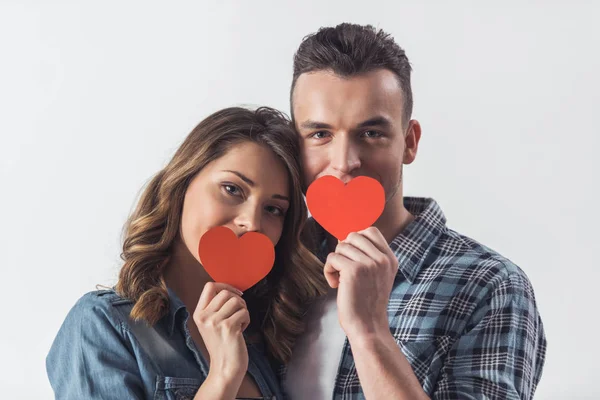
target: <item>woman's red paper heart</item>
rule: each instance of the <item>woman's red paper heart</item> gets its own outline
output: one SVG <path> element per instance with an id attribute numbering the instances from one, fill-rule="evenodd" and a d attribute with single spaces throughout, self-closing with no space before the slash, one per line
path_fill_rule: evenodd
<path id="1" fill-rule="evenodd" d="M 306 198 L 308 208 L 313 217 L 322 227 L 339 240 L 344 240 L 349 233 L 359 231 L 370 227 L 382 214 L 385 204 L 385 193 L 383 188 L 377 180 L 364 176 L 360 176 L 353 179 L 346 185 L 340 180 L 333 176 L 324 176 L 312 182 L 307 191 Z"/>
<path id="2" fill-rule="evenodd" d="M 200 240 L 198 249 L 200 261 L 207 272 L 216 282 L 226 283 L 231 285 L 243 292 L 257 283 L 271 271 L 275 258 L 274 246 L 268 237 L 258 232 L 249 232 L 243 235 L 238 239 L 235 233 L 227 227 L 221 226 L 210 229 L 204 234 Z"/>

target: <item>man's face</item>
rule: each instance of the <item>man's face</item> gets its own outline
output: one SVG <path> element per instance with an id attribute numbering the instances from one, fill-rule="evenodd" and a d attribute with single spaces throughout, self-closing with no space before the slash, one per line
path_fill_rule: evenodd
<path id="1" fill-rule="evenodd" d="M 356 176 L 368 176 L 378 180 L 384 186 L 387 201 L 396 195 L 400 187 L 403 163 L 411 163 L 415 158 L 418 140 L 414 135 L 420 136 L 420 129 L 416 121 L 410 121 L 405 132 L 402 116 L 403 112 L 403 99 L 401 87 L 395 75 L 390 70 L 380 69 L 365 74 L 349 78 L 340 77 L 329 71 L 321 71 L 303 74 L 297 80 L 292 99 L 295 126 L 301 137 L 301 147 L 306 185 L 310 185 L 317 178 L 331 174 L 346 183 Z"/>

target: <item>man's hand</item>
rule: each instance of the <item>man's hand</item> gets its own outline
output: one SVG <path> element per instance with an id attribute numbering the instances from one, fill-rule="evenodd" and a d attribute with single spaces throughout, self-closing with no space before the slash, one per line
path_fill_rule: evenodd
<path id="1" fill-rule="evenodd" d="M 374 335 L 389 334 L 389 328 L 387 314 L 387 308 L 390 294 L 398 267 L 398 262 L 380 231 L 373 226 L 362 231 L 350 233 L 344 241 L 339 242 L 334 252 L 328 255 L 324 269 L 325 278 L 332 288 L 338 288 L 337 304 L 340 323 L 349 339 L 356 338 L 364 339 Z"/>
<path id="2" fill-rule="evenodd" d="M 388 302 L 398 268 L 398 261 L 378 228 L 371 227 L 363 231 L 349 234 L 345 240 L 338 243 L 334 253 L 328 255 L 324 270 L 325 276 L 330 286 L 338 289 L 337 300 L 339 319 L 351 345 L 357 372 L 366 399 L 392 398 L 397 399 L 428 399 L 410 365 L 390 332 L 387 311 Z"/>

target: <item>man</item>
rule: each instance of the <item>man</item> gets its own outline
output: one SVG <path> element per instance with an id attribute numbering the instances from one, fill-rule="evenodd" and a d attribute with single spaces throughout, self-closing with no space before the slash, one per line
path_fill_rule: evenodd
<path id="1" fill-rule="evenodd" d="M 373 227 L 350 235 L 340 243 L 317 225 L 309 233 L 324 264 L 324 274 L 332 290 L 321 301 L 313 305 L 307 316 L 307 329 L 297 342 L 291 362 L 281 372 L 285 390 L 292 399 L 466 399 L 498 398 L 521 399 L 532 398 L 544 364 L 546 340 L 530 282 L 524 273 L 510 261 L 488 248 L 447 228 L 442 210 L 433 199 L 403 197 L 402 168 L 415 160 L 421 133 L 419 122 L 412 119 L 411 68 L 405 53 L 389 35 L 370 26 L 342 24 L 332 28 L 324 28 L 304 39 L 295 55 L 291 102 L 293 120 L 302 142 L 302 154 L 307 186 L 320 176 L 333 175 L 345 182 L 362 175 L 377 179 L 385 189 L 386 203 L 383 213 Z"/>

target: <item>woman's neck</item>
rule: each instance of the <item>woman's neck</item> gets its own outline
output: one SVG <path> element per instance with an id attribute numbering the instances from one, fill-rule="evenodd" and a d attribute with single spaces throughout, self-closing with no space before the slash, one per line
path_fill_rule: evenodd
<path id="1" fill-rule="evenodd" d="M 206 283 L 212 281 L 212 279 L 195 257 L 189 251 L 184 243 L 179 236 L 175 240 L 172 247 L 172 255 L 165 269 L 164 274 L 165 283 L 181 300 L 186 306 L 192 314 L 198 302 L 203 289 Z"/>

